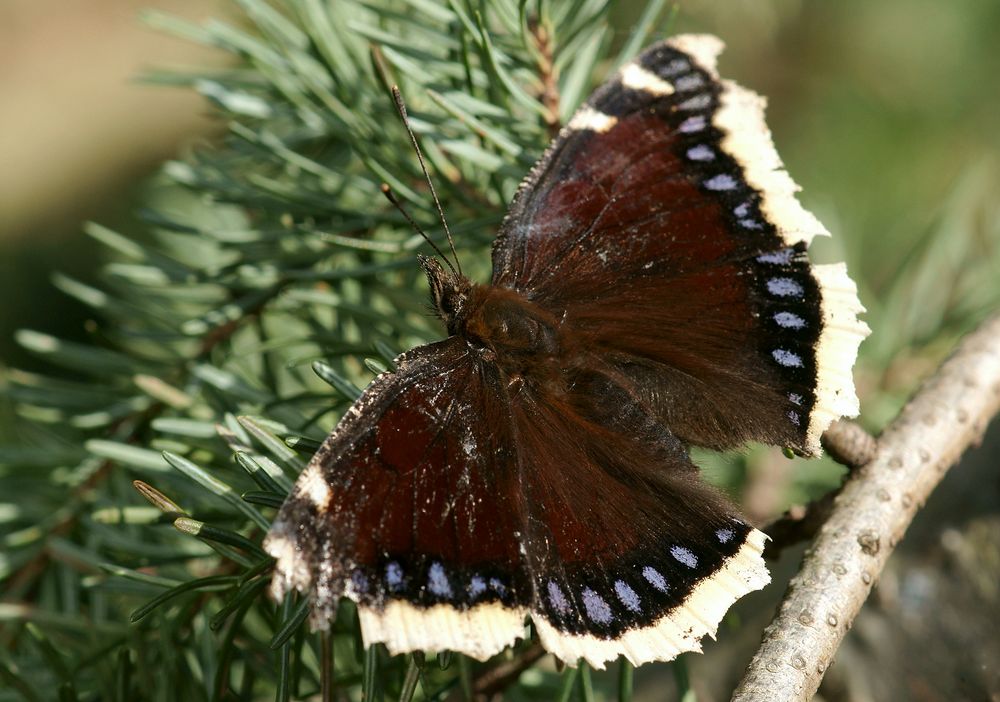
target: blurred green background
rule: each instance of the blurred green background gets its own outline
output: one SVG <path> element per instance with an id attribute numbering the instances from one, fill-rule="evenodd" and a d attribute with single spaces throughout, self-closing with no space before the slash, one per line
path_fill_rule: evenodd
<path id="1" fill-rule="evenodd" d="M 727 41 L 720 72 L 769 97 L 768 121 L 780 154 L 804 190 L 802 198 L 835 235 L 813 248 L 816 259 L 847 259 L 874 332 L 863 348 L 857 374 L 864 423 L 874 430 L 884 425 L 958 338 L 1000 302 L 1000 4 L 994 0 L 766 1 L 679 2 L 677 31 L 711 31 Z M 192 0 L 103 0 L 69 4 L 52 0 L 4 0 L 0 16 L 0 360 L 14 367 L 38 367 L 38 362 L 13 344 L 13 331 L 25 326 L 67 338 L 85 338 L 86 311 L 50 284 L 55 270 L 93 281 L 99 246 L 80 232 L 81 220 L 96 220 L 125 232 L 140 231 L 131 214 L 159 163 L 218 132 L 201 100 L 184 90 L 138 85 L 133 79 L 147 66 L 204 65 L 224 59 L 210 51 L 144 30 L 136 15 L 152 5 L 193 20 L 232 11 L 227 4 Z M 994 426 L 984 445 L 952 472 L 919 518 L 844 648 L 822 691 L 828 699 L 977 699 L 1000 694 L 1000 638 L 994 628 L 1000 618 L 1000 438 Z M 756 451 L 745 504 L 753 516 L 766 520 L 787 505 L 790 464 L 766 451 Z M 722 664 L 710 655 L 691 662 L 699 700 L 720 699 L 732 681 L 711 672 Z M 742 614 L 755 624 L 742 652 L 751 651 L 771 603 L 758 600 Z M 641 699 L 662 699 L 662 680 L 639 673 Z M 640 7 L 621 1 L 615 19 L 623 39 Z M 827 463 L 794 468 L 816 473 L 815 486 L 827 486 L 838 479 Z M 791 570 L 796 554 L 789 554 L 778 569 Z M 811 494 L 806 481 L 798 500 Z"/>
<path id="2" fill-rule="evenodd" d="M 85 3 L 66 3 L 55 0 L 5 0 L 0 5 L 0 357 L 10 365 L 38 367 L 12 340 L 13 331 L 24 326 L 43 328 L 71 338 L 82 337 L 85 308 L 52 287 L 49 278 L 54 269 L 92 280 L 99 248 L 81 234 L 81 221 L 94 220 L 129 230 L 144 180 L 167 158 L 217 130 L 196 94 L 140 84 L 136 79 L 144 69 L 156 66 L 205 65 L 222 59 L 211 51 L 143 28 L 139 11 L 153 6 L 193 20 L 226 13 L 227 3 L 195 0 L 95 0 Z"/>

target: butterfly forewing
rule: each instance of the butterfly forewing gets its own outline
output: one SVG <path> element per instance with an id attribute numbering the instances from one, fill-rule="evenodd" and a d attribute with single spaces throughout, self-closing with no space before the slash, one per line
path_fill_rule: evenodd
<path id="1" fill-rule="evenodd" d="M 575 115 L 519 191 L 494 248 L 493 284 L 516 288 L 561 317 L 633 381 L 664 422 L 686 443 L 724 449 L 753 440 L 791 447 L 807 455 L 818 452 L 818 435 L 832 416 L 857 412 L 849 370 L 866 328 L 854 319 L 860 305 L 844 272 L 812 266 L 804 254 L 810 238 L 825 231 L 792 197 L 796 187 L 781 168 L 762 118 L 761 99 L 739 87 L 719 80 L 713 65 L 722 44 L 710 37 L 684 37 L 650 48 L 597 91 Z M 838 356 L 823 352 L 824 340 L 838 347 Z"/>

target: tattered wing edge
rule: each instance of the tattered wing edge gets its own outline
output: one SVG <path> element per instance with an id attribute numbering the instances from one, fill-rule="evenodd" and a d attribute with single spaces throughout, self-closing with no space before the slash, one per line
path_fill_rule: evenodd
<path id="1" fill-rule="evenodd" d="M 287 592 L 294 590 L 305 593 L 309 591 L 312 584 L 312 579 L 308 563 L 300 554 L 294 543 L 294 537 L 289 538 L 285 529 L 281 529 L 280 526 L 273 525 L 263 542 L 264 550 L 276 560 L 269 589 L 272 598 L 276 601 L 280 601 Z"/>
<path id="2" fill-rule="evenodd" d="M 700 582 L 682 604 L 676 607 L 647 627 L 632 629 L 613 639 L 604 639 L 588 635 L 574 635 L 560 632 L 539 614 L 532 617 L 543 647 L 572 667 L 582 659 L 594 668 L 603 669 L 606 663 L 623 656 L 634 665 L 655 661 L 669 661 L 685 651 L 701 651 L 701 639 L 706 635 L 714 637 L 723 616 L 736 601 L 750 592 L 761 589 L 771 581 L 762 556 L 766 535 L 755 528 L 749 533 L 743 546 L 714 573 Z"/>
<path id="3" fill-rule="evenodd" d="M 861 342 L 869 335 L 871 329 L 856 316 L 865 311 L 858 298 L 856 285 L 848 275 L 845 263 L 813 265 L 812 272 L 821 290 L 821 313 L 823 328 L 817 343 L 816 354 L 817 376 L 815 393 L 816 399 L 808 421 L 806 450 L 815 455 L 821 453 L 820 438 L 832 422 L 842 417 L 853 417 L 859 414 L 860 406 L 853 382 L 853 369 Z"/>
<path id="4" fill-rule="evenodd" d="M 495 602 L 481 604 L 465 610 L 444 604 L 422 609 L 401 600 L 390 600 L 383 608 L 374 608 L 356 601 L 363 642 L 367 646 L 383 642 L 392 655 L 415 651 L 436 652 L 451 650 L 484 661 L 525 637 L 526 610 L 508 607 Z M 278 601 L 290 590 L 296 590 L 315 600 L 309 568 L 287 536 L 272 532 L 265 542 L 265 550 L 277 560 L 271 587 L 271 596 Z M 328 630 L 337 598 L 311 612 L 310 625 L 313 630 Z M 349 589 L 339 596 L 354 600 Z"/>
<path id="5" fill-rule="evenodd" d="M 392 655 L 419 650 L 428 652 L 455 651 L 482 661 L 495 655 L 525 636 L 526 610 L 507 607 L 498 603 L 486 603 L 464 610 L 444 604 L 422 609 L 400 600 L 392 600 L 379 610 L 359 604 L 358 611 L 363 639 L 366 645 L 383 642 Z"/>

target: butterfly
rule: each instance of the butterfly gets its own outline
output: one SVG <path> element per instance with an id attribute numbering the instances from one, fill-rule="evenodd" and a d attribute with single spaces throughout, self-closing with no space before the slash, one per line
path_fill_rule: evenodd
<path id="1" fill-rule="evenodd" d="M 636 665 L 698 649 L 734 601 L 770 582 L 761 554 L 766 540 L 725 497 L 702 481 L 688 454 L 691 446 L 725 450 L 753 441 L 787 447 L 806 457 L 820 453 L 820 434 L 834 419 L 859 413 L 851 369 L 867 328 L 856 316 L 863 311 L 844 265 L 812 265 L 805 254 L 812 237 L 828 233 L 798 202 L 763 120 L 763 98 L 717 76 L 715 61 L 723 43 L 712 36 L 682 35 L 652 46 L 618 71 L 578 109 L 521 185 L 494 242 L 491 284 L 477 284 L 429 257 L 419 258 L 448 338 L 402 353 L 391 370 L 379 375 L 345 414 L 302 473 L 264 541 L 276 563 L 271 592 L 277 598 L 294 589 L 310 595 L 313 626 L 327 627 L 341 597 L 356 602 L 364 644 L 384 643 L 390 652 L 454 650 L 484 661 L 525 635 L 528 618 L 544 648 L 571 666 L 582 659 L 599 668 L 622 655 Z"/>

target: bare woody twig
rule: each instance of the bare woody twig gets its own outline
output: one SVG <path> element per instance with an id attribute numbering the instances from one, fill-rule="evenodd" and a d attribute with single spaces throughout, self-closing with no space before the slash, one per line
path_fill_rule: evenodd
<path id="1" fill-rule="evenodd" d="M 804 506 L 800 505 L 793 506 L 775 521 L 763 528 L 769 539 L 764 556 L 769 560 L 776 560 L 786 548 L 813 538 L 830 516 L 841 487 L 838 487 Z"/>
<path id="2" fill-rule="evenodd" d="M 541 645 L 536 643 L 518 652 L 512 659 L 499 662 L 481 672 L 472 683 L 473 700 L 489 700 L 516 682 L 520 675 L 547 653 Z M 455 702 L 466 699 L 460 689 L 456 689 L 446 700 L 446 702 Z"/>
<path id="3" fill-rule="evenodd" d="M 793 506 L 779 518 L 763 529 L 770 539 L 765 557 L 775 561 L 784 549 L 790 546 L 813 538 L 829 517 L 843 484 L 804 506 Z M 850 421 L 838 420 L 824 433 L 821 439 L 824 448 L 832 458 L 853 471 L 868 464 L 877 454 L 877 441 L 862 426 Z"/>
<path id="4" fill-rule="evenodd" d="M 824 433 L 821 438 L 822 446 L 832 459 L 852 470 L 866 465 L 873 460 L 877 452 L 877 440 L 857 423 L 845 420 L 837 420 Z"/>
<path id="5" fill-rule="evenodd" d="M 735 702 L 785 701 L 811 700 L 837 649 L 894 549 L 920 506 L 966 448 L 980 440 L 990 419 L 1000 410 L 1000 315 L 995 315 L 968 336 L 879 438 L 876 457 L 847 481 L 798 574 L 793 578 L 777 615 L 765 632 L 763 642 L 731 699 Z"/>

